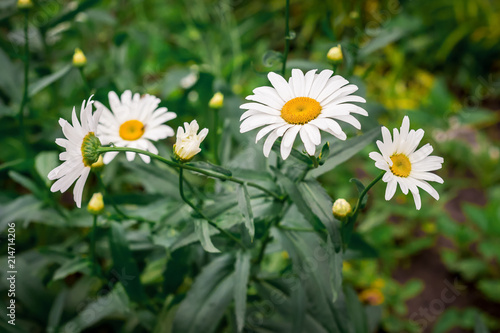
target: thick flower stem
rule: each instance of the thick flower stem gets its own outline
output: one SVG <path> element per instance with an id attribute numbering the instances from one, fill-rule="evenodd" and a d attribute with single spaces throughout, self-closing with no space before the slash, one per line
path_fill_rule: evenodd
<path id="1" fill-rule="evenodd" d="M 289 13 L 290 1 L 286 0 L 285 17 L 286 26 L 285 27 L 286 31 L 285 36 L 285 47 L 283 55 L 282 72 L 282 76 L 285 77 L 287 59 L 289 51 L 290 43 L 289 22 Z"/>
<path id="2" fill-rule="evenodd" d="M 196 167 L 189 165 L 172 161 L 155 154 L 148 151 L 143 150 L 134 148 L 126 147 L 101 147 L 97 149 L 99 153 L 103 153 L 112 151 L 123 152 L 128 151 L 146 155 L 151 157 L 161 162 L 166 164 L 171 167 L 188 170 L 200 173 L 207 176 L 220 179 L 221 180 L 234 182 L 240 184 L 244 184 L 258 189 L 273 197 L 278 200 L 282 201 L 284 199 L 282 197 L 275 193 L 258 184 L 230 176 L 220 174 Z"/>
<path id="3" fill-rule="evenodd" d="M 184 181 L 183 173 L 183 169 L 181 167 L 179 170 L 179 189 L 180 195 L 184 202 L 186 202 L 192 209 L 212 226 L 221 232 L 221 233 L 235 242 L 242 248 L 245 249 L 245 247 L 241 241 L 234 236 L 232 234 L 221 228 L 214 222 L 208 217 L 185 196 L 183 185 Z"/>
<path id="4" fill-rule="evenodd" d="M 24 126 L 24 109 L 28 99 L 28 83 L 29 61 L 30 63 L 29 54 L 29 42 L 28 29 L 29 25 L 28 14 L 28 10 L 24 10 L 24 18 L 25 16 L 24 25 L 25 48 L 24 61 L 24 83 L 23 94 L 18 115 L 19 119 L 19 123 L 21 134 L 22 140 L 26 143 L 26 134 Z"/>

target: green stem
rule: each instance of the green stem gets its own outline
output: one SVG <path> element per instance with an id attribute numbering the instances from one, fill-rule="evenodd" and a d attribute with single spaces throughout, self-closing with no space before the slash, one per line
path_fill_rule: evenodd
<path id="1" fill-rule="evenodd" d="M 116 212 L 116 213 L 122 217 L 122 219 L 135 220 L 142 222 L 146 222 L 152 224 L 156 224 L 157 222 L 142 218 L 143 217 L 131 216 L 130 216 L 126 214 L 120 209 L 118 207 L 116 203 L 110 194 L 109 190 L 107 188 L 102 180 L 101 176 L 99 172 L 95 172 L 98 182 L 102 190 L 103 191 Z"/>
<path id="2" fill-rule="evenodd" d="M 29 43 L 28 28 L 29 24 L 28 15 L 28 11 L 26 8 L 24 11 L 24 18 L 25 16 L 24 25 L 25 48 L 24 61 L 24 83 L 23 94 L 18 115 L 19 119 L 19 124 L 22 138 L 23 142 L 26 142 L 26 136 L 24 124 L 24 109 L 28 99 L 28 83 L 29 61 L 30 61 L 29 56 Z"/>
<path id="3" fill-rule="evenodd" d="M 297 228 L 291 227 L 280 225 L 278 225 L 278 228 L 284 230 L 300 232 L 317 232 L 313 229 L 307 228 Z"/>
<path id="4" fill-rule="evenodd" d="M 226 181 L 226 180 L 240 184 L 245 184 L 252 187 L 256 188 L 281 201 L 284 199 L 277 194 L 256 183 L 250 182 L 234 177 L 220 174 L 216 173 L 203 169 L 189 165 L 175 162 L 155 154 L 148 151 L 143 150 L 135 148 L 125 147 L 101 147 L 97 149 L 99 153 L 103 153 L 112 151 L 119 152 L 124 152 L 128 151 L 146 155 L 151 157 L 161 162 L 166 164 L 171 167 L 188 170 L 200 173 L 207 176 L 217 178 Z"/>
<path id="5" fill-rule="evenodd" d="M 286 28 L 285 41 L 285 47 L 283 55 L 282 72 L 282 76 L 285 76 L 287 59 L 289 51 L 290 42 L 289 25 L 289 6 L 290 8 L 289 0 L 286 0 L 285 19 L 286 25 L 285 30 Z"/>
<path id="6" fill-rule="evenodd" d="M 97 222 L 97 215 L 93 215 L 93 225 L 91 233 L 90 255 L 90 256 L 92 263 L 92 272 L 95 273 L 97 272 L 97 261 L 95 255 L 95 249 Z"/>
<path id="7" fill-rule="evenodd" d="M 212 136 L 213 140 L 213 145 L 214 159 L 216 164 L 220 163 L 219 159 L 218 148 L 218 112 L 220 112 L 216 109 L 212 109 L 213 113 L 213 132 Z"/>
<path id="8" fill-rule="evenodd" d="M 184 180 L 183 173 L 183 168 L 179 169 L 179 190 L 181 197 L 192 209 L 212 226 L 221 232 L 221 234 L 225 235 L 226 236 L 238 244 L 241 248 L 245 249 L 246 248 L 241 241 L 234 236 L 232 234 L 221 228 L 192 203 L 185 195 L 183 187 Z"/>
<path id="9" fill-rule="evenodd" d="M 84 92 L 87 99 L 90 95 L 90 87 L 85 76 L 83 71 L 83 67 L 79 67 L 78 69 L 82 78 L 82 80 L 84 84 Z"/>
<path id="10" fill-rule="evenodd" d="M 356 218 L 361 206 L 361 204 L 364 198 L 367 193 L 378 181 L 382 179 L 385 173 L 386 172 L 383 172 L 377 176 L 362 192 L 359 197 L 355 208 L 351 216 L 354 217 L 354 222 Z"/>

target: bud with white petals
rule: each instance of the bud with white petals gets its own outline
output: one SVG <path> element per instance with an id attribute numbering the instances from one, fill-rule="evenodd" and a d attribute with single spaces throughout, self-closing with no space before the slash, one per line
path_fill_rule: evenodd
<path id="1" fill-rule="evenodd" d="M 186 122 L 184 124 L 184 129 L 181 127 L 178 128 L 176 142 L 174 146 L 174 153 L 176 158 L 182 162 L 186 162 L 190 160 L 197 154 L 201 151 L 200 146 L 201 142 L 204 140 L 208 133 L 208 129 L 206 128 L 200 131 L 198 135 L 199 126 L 196 120 L 193 120 L 190 124 Z"/>

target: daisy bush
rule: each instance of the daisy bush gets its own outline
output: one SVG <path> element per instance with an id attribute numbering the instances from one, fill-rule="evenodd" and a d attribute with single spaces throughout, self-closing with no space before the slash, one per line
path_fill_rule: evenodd
<path id="1" fill-rule="evenodd" d="M 436 97 L 445 83 L 431 90 L 428 75 L 415 73 L 415 81 L 429 96 L 432 111 L 426 112 L 411 107 L 404 95 L 388 100 L 411 84 L 394 84 L 394 89 L 382 85 L 406 70 L 401 52 L 384 57 L 396 35 L 386 26 L 379 38 L 357 30 L 368 23 L 364 7 L 379 6 L 369 2 L 356 5 L 272 1 L 265 17 L 260 4 L 153 2 L 113 4 L 90 1 L 58 5 L 57 13 L 48 13 L 45 2 L 20 1 L 5 6 L 6 32 L 14 51 L 0 51 L 0 61 L 9 80 L 0 80 L 0 117 L 4 120 L 0 169 L 6 190 L 0 196 L 0 227 L 16 236 L 16 243 L 8 238 L 3 274 L 14 274 L 16 291 L 2 299 L 7 314 L 0 322 L 4 332 L 374 332 L 421 332 L 435 323 L 406 303 L 424 289 L 417 273 L 413 276 L 396 265 L 437 241 L 436 225 L 457 237 L 458 253 L 442 252 L 445 267 L 470 283 L 477 280 L 477 293 L 497 295 L 496 270 L 484 263 L 500 259 L 495 242 L 495 206 L 490 216 L 466 207 L 479 222 L 480 233 L 470 238 L 444 217 L 435 218 L 450 204 L 448 163 L 457 163 L 441 135 L 452 135 L 432 128 L 431 116 L 438 108 L 455 106 Z M 498 322 L 473 307 L 472 312 L 444 312 L 438 325 L 443 333 L 454 320 L 467 329 L 473 322 L 478 333 L 500 326 Z M 390 18 L 403 39 L 420 30 Z M 466 258 L 465 268 L 456 264 L 460 257 L 478 253 L 485 258 Z M 400 59 L 394 73 L 379 63 Z M 435 125 L 449 120 L 447 114 L 436 116 Z M 12 287 L 5 276 L 2 291 Z M 440 58 L 448 48 L 438 50 Z"/>

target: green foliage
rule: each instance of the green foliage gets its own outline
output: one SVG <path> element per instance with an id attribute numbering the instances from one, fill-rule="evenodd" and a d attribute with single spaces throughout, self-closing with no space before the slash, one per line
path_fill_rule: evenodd
<path id="1" fill-rule="evenodd" d="M 1 332 L 72 332 L 95 331 L 138 332 L 419 332 L 420 327 L 410 320 L 409 303 L 429 308 L 426 286 L 442 282 L 441 277 L 454 275 L 469 288 L 463 296 L 466 308 L 459 310 L 452 304 L 429 325 L 434 333 L 459 328 L 482 333 L 500 328 L 496 308 L 500 302 L 500 218 L 498 113 L 499 5 L 495 2 L 466 0 L 291 2 L 290 32 L 286 79 L 292 67 L 305 70 L 333 68 L 325 57 L 329 48 L 341 44 L 344 60 L 333 69 L 360 88 L 358 93 L 366 98 L 369 117 L 358 117 L 362 131 L 347 131 L 348 140 L 341 141 L 325 133 L 314 157 L 306 155 L 297 144 L 286 162 L 277 161 L 280 147 L 277 141 L 269 158 L 262 156 L 262 143 L 254 144 L 254 136 L 239 133 L 240 106 L 255 87 L 269 84 L 265 74 L 282 70 L 286 1 L 255 2 L 171 1 L 148 0 L 119 3 L 88 0 L 76 3 L 39 1 L 27 13 L 29 33 L 24 36 L 24 15 L 12 0 L 0 5 L 0 189 L 0 231 L 6 232 L 12 222 L 16 228 L 17 326 L 10 325 L 2 312 Z M 57 119 L 70 119 L 71 110 L 89 97 L 107 104 L 107 92 L 128 90 L 161 98 L 161 105 L 178 114 L 169 124 L 174 128 L 194 119 L 211 131 L 198 156 L 185 165 L 212 173 L 211 177 L 185 170 L 184 190 L 190 205 L 179 195 L 179 170 L 160 163 L 127 162 L 123 153 L 99 172 L 92 172 L 85 187 L 83 208 L 95 191 L 104 194 L 105 209 L 93 229 L 92 218 L 84 209 L 75 209 L 71 192 L 52 194 L 47 174 L 60 163 L 54 139 L 62 136 Z M 411 197 L 398 192 L 390 203 L 384 200 L 385 183 L 379 182 L 362 201 L 356 216 L 341 222 L 332 216 L 332 201 L 345 197 L 354 208 L 360 194 L 377 175 L 369 156 L 380 136 L 380 123 L 390 128 L 400 123 L 403 114 L 409 114 L 413 126 L 425 129 L 425 139 L 445 161 L 439 202 L 423 194 L 422 211 L 415 211 Z M 75 48 L 83 49 L 88 64 L 80 70 L 70 63 Z M 224 106 L 215 114 L 207 103 L 217 91 L 224 93 Z M 171 157 L 174 137 L 155 143 L 162 157 Z M 423 256 L 438 270 L 424 274 L 414 264 Z M 360 296 L 367 290 L 376 290 L 384 299 L 376 304 Z M 7 242 L 0 246 L 2 277 L 7 273 Z M 28 59 L 27 88 L 24 92 L 24 67 Z M 4 292 L 0 299 L 4 309 L 8 301 Z M 413 277 L 433 275 L 429 281 Z M 4 277 L 0 289 L 9 290 Z M 25 57 L 25 36 L 30 44 Z M 410 279 L 399 278 L 407 271 Z"/>

